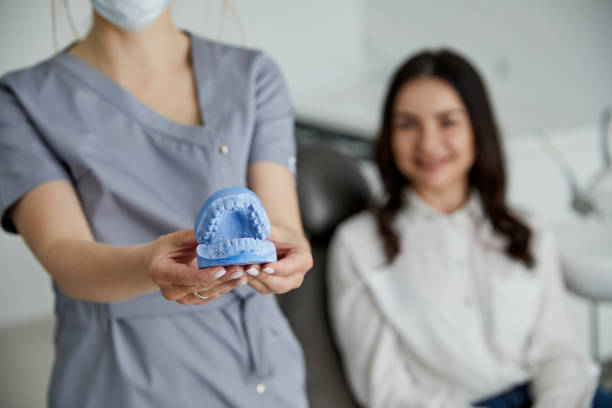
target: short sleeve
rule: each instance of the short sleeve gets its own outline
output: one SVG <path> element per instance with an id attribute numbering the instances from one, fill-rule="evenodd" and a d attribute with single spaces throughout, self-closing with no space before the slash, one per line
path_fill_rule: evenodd
<path id="1" fill-rule="evenodd" d="M 54 156 L 36 128 L 26 111 L 12 90 L 4 83 L 0 81 L 0 211 L 2 228 L 8 232 L 17 233 L 16 229 L 8 214 L 8 209 L 26 193 L 35 187 L 46 182 L 58 179 L 69 179 L 68 173 L 59 160 Z"/>
<path id="2" fill-rule="evenodd" d="M 260 55 L 255 62 L 253 71 L 254 85 L 255 121 L 253 136 L 249 156 L 249 163 L 260 161 L 271 161 L 279 163 L 286 167 L 295 175 L 296 155 L 296 146 L 294 134 L 294 119 L 292 106 L 286 84 L 278 67 L 271 59 L 264 55 Z"/>

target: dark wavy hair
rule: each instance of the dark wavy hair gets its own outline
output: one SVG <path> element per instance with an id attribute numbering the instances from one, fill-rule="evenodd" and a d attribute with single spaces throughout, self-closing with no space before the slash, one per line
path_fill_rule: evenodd
<path id="1" fill-rule="evenodd" d="M 518 216 L 512 213 L 505 200 L 506 186 L 506 178 L 505 165 L 500 143 L 500 133 L 496 124 L 485 86 L 479 75 L 467 60 L 450 50 L 441 50 L 437 52 L 427 51 L 421 52 L 405 61 L 395 73 L 387 93 L 383 109 L 383 115 L 380 132 L 376 144 L 376 161 L 382 177 L 387 198 L 382 206 L 374 210 L 377 221 L 379 233 L 381 234 L 388 263 L 392 263 L 399 252 L 399 238 L 397 232 L 393 230 L 392 222 L 402 204 L 402 191 L 410 182 L 401 174 L 394 161 L 391 144 L 393 111 L 398 93 L 404 84 L 417 78 L 426 77 L 433 77 L 443 80 L 455 88 L 466 107 L 472 125 L 475 149 L 475 161 L 469 173 L 469 186 L 480 193 L 484 211 L 490 220 L 495 231 L 507 238 L 506 254 L 530 268 L 534 265 L 534 258 L 530 250 L 531 230 Z"/>

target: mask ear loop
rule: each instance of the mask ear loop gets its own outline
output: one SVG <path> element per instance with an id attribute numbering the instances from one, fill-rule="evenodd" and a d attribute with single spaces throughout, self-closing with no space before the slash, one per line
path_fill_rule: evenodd
<path id="1" fill-rule="evenodd" d="M 63 0 L 61 4 L 56 0 L 52 0 L 51 9 L 51 16 L 52 20 L 51 23 L 52 35 L 54 50 L 54 52 L 56 55 L 59 51 L 58 36 L 57 24 L 58 10 L 58 6 L 63 8 L 71 30 L 73 35 L 75 39 L 79 39 L 79 34 L 75 24 L 73 16 L 68 3 L 68 0 Z"/>
<path id="2" fill-rule="evenodd" d="M 221 38 L 223 32 L 223 28 L 225 20 L 225 16 L 227 11 L 227 0 L 223 0 L 223 4 L 221 12 L 220 21 L 217 34 L 217 40 L 218 42 Z"/>
<path id="3" fill-rule="evenodd" d="M 68 0 L 63 0 L 64 9 L 66 13 L 67 18 L 69 22 L 70 27 L 74 37 L 77 39 L 79 38 L 79 34 L 75 24 L 74 21 L 71 10 L 68 3 Z"/>
<path id="4" fill-rule="evenodd" d="M 58 70 L 60 76 L 64 74 L 63 69 L 58 59 L 59 54 L 60 54 L 57 35 L 57 9 L 58 5 L 57 0 L 51 0 L 51 22 L 52 38 L 53 44 L 54 62 L 57 66 Z"/>
<path id="5" fill-rule="evenodd" d="M 51 26 L 52 34 L 53 46 L 54 54 L 58 54 L 57 28 L 57 2 L 56 0 L 52 0 L 51 3 Z"/>
<path id="6" fill-rule="evenodd" d="M 610 148 L 610 141 L 612 126 L 612 106 L 606 108 L 603 113 L 600 125 L 600 146 L 602 151 L 604 163 L 604 168 L 609 167 L 612 163 Z"/>
<path id="7" fill-rule="evenodd" d="M 240 42 L 242 46 L 246 46 L 246 38 L 241 20 L 235 4 L 232 0 L 223 0 L 221 14 L 220 18 L 221 20 L 218 28 L 216 37 L 217 41 L 221 40 L 223 33 L 223 29 L 225 24 L 225 20 L 227 12 L 229 11 L 236 22 L 238 29 L 240 37 Z"/>
<path id="8" fill-rule="evenodd" d="M 57 58 L 60 54 L 58 38 L 57 20 L 58 14 L 58 8 L 63 7 L 71 29 L 73 35 L 75 40 L 79 39 L 79 34 L 77 29 L 67 0 L 65 0 L 61 3 L 56 0 L 51 0 L 51 25 L 53 46 L 54 56 L 54 63 L 57 65 L 60 75 L 64 75 L 63 69 Z"/>
<path id="9" fill-rule="evenodd" d="M 235 5 L 232 0 L 223 0 L 222 4 L 222 8 L 220 18 L 220 22 L 217 30 L 216 41 L 218 43 L 220 42 L 223 34 L 223 30 L 225 23 L 225 19 L 228 9 L 229 9 L 232 15 L 235 19 L 238 27 L 241 43 L 242 46 L 246 46 L 246 38 L 242 23 L 240 19 L 239 14 Z M 206 2 L 206 7 L 207 19 L 210 14 L 210 3 Z M 216 46 L 213 49 L 213 59 L 215 58 Z"/>
<path id="10" fill-rule="evenodd" d="M 239 31 L 242 46 L 246 46 L 246 39 L 242 23 L 241 22 L 236 6 L 233 0 L 226 0 L 226 3 L 228 3 L 231 9 L 232 14 L 234 17 L 236 21 Z"/>

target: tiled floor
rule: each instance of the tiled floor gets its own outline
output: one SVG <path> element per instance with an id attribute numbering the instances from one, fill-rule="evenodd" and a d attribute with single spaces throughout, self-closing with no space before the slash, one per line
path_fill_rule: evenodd
<path id="1" fill-rule="evenodd" d="M 53 358 L 53 320 L 43 320 L 16 326 L 0 329 L 0 407 L 7 408 L 46 408 L 46 391 Z"/>

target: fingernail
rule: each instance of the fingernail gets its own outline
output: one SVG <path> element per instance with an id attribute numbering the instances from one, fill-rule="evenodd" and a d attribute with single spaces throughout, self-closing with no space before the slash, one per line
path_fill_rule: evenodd
<path id="1" fill-rule="evenodd" d="M 270 267 L 267 267 L 263 269 L 263 272 L 270 274 L 276 273 L 274 269 Z"/>
<path id="2" fill-rule="evenodd" d="M 239 280 L 238 282 L 238 286 L 241 286 L 247 284 L 247 280 Z"/>
<path id="3" fill-rule="evenodd" d="M 259 274 L 259 270 L 256 268 L 253 267 L 246 270 L 246 272 L 250 275 L 254 276 L 258 276 Z"/>
<path id="4" fill-rule="evenodd" d="M 215 272 L 215 274 L 213 276 L 214 279 L 217 279 L 225 275 L 226 274 L 226 270 L 222 268 Z"/>
<path id="5" fill-rule="evenodd" d="M 244 274 L 245 273 L 241 271 L 237 271 L 233 273 L 230 276 L 231 279 L 236 279 L 242 277 Z"/>

